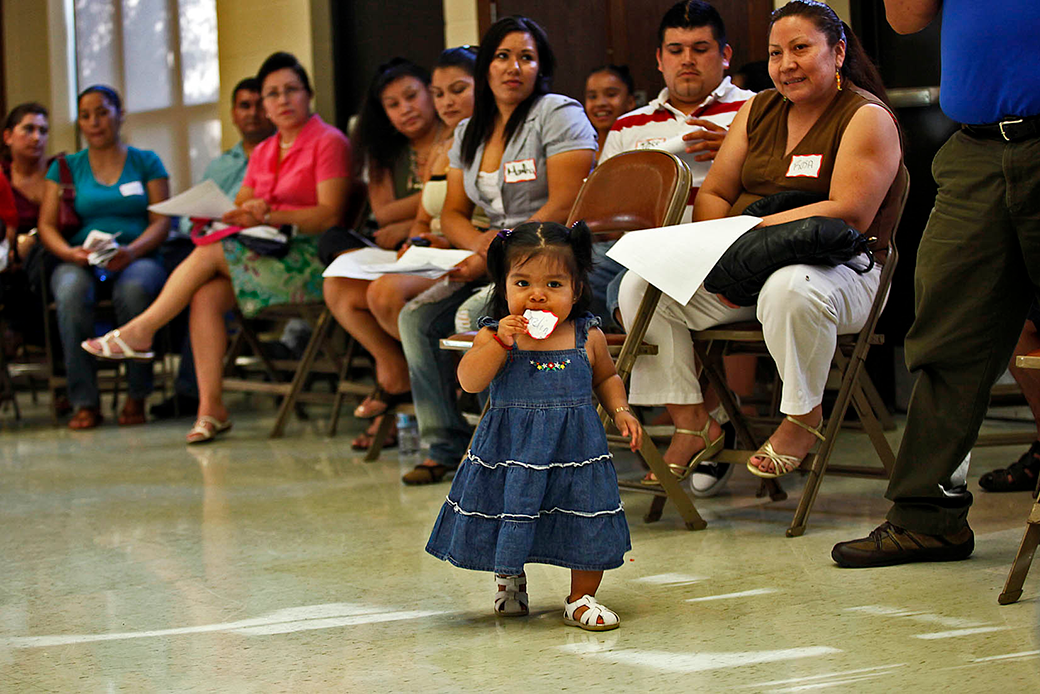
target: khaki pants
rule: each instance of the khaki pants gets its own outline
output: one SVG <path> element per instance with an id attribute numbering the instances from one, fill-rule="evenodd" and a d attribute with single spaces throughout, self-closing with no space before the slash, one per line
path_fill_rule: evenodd
<path id="1" fill-rule="evenodd" d="M 918 253 L 915 280 L 916 319 L 905 341 L 907 367 L 918 375 L 909 406 L 906 428 L 886 495 L 894 504 L 887 518 L 900 527 L 927 534 L 950 534 L 964 527 L 972 496 L 966 488 L 953 486 L 950 478 L 973 446 L 986 411 L 991 387 L 1007 366 L 1031 301 L 1040 287 L 1040 138 L 1017 143 L 976 139 L 961 131 L 953 135 L 936 155 L 931 169 L 939 189 Z"/>

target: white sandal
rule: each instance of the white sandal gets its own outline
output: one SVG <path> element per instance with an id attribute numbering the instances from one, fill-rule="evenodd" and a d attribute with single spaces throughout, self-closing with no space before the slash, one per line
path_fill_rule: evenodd
<path id="1" fill-rule="evenodd" d="M 212 440 L 218 435 L 229 431 L 232 427 L 232 422 L 229 420 L 221 421 L 214 417 L 207 415 L 201 415 L 197 420 L 189 432 L 186 437 L 186 443 L 190 445 L 207 442 Z"/>
<path id="2" fill-rule="evenodd" d="M 592 596 L 587 594 L 571 603 L 565 600 L 564 621 L 566 625 L 575 626 L 588 631 L 606 631 L 618 628 L 620 624 L 620 618 L 616 613 L 602 605 Z M 580 607 L 588 607 L 579 618 L 575 619 L 574 614 Z M 601 618 L 603 623 L 598 623 Z"/>
<path id="3" fill-rule="evenodd" d="M 133 349 L 121 338 L 119 329 L 115 329 L 101 337 L 81 342 L 81 348 L 97 358 L 112 361 L 130 360 L 134 361 L 149 362 L 153 360 L 155 356 L 152 351 L 138 352 Z M 120 352 L 112 352 L 112 342 L 119 348 Z M 91 342 L 97 340 L 99 347 L 95 347 Z"/>
<path id="4" fill-rule="evenodd" d="M 527 591 L 527 579 L 524 572 L 519 575 L 511 576 L 495 575 L 495 579 L 498 590 L 495 596 L 495 611 L 497 615 L 510 617 L 525 616 L 529 613 L 529 599 Z"/>
<path id="5" fill-rule="evenodd" d="M 804 460 L 811 452 L 800 458 L 787 454 L 778 453 L 773 447 L 771 441 L 767 440 L 756 453 L 751 456 L 753 458 L 760 457 L 773 464 L 773 471 L 766 471 L 753 464 L 750 458 L 747 462 L 747 468 L 752 474 L 764 479 L 774 479 L 790 473 L 799 468 Z M 821 432 L 823 421 L 815 428 L 787 414 L 785 419 L 811 433 L 822 442 L 827 440 Z"/>

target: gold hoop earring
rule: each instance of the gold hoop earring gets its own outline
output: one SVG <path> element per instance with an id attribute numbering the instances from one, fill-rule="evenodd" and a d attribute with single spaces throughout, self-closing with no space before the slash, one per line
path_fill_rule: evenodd
<path id="1" fill-rule="evenodd" d="M 836 74 L 837 90 L 840 91 L 842 90 L 842 83 L 840 69 L 836 67 Z"/>

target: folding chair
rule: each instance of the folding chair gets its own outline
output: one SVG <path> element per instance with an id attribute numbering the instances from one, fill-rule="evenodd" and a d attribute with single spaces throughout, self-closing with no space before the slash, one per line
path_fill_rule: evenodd
<path id="1" fill-rule="evenodd" d="M 896 457 L 883 433 L 887 411 L 864 369 L 864 363 L 870 346 L 883 343 L 884 337 L 874 332 L 889 291 L 898 258 L 895 237 L 909 188 L 909 177 L 904 165 L 897 174 L 896 213 L 892 219 L 888 255 L 882 270 L 877 293 L 863 328 L 857 334 L 839 335 L 829 382 L 840 385 L 824 434 L 826 440 L 803 468 L 808 467 L 808 480 L 786 536 L 793 537 L 803 534 L 847 410 L 851 403 L 884 467 L 852 466 L 830 466 L 830 473 L 887 480 Z M 735 429 L 740 450 L 726 450 L 715 457 L 715 461 L 743 465 L 765 439 L 753 433 L 750 424 L 727 387 L 721 359 L 726 354 L 747 353 L 767 355 L 760 323 L 752 322 L 724 325 L 701 331 L 691 331 L 695 351 L 703 369 L 702 375 L 715 389 Z M 787 497 L 777 488 L 770 492 L 775 501 Z"/>
<path id="2" fill-rule="evenodd" d="M 349 335 L 344 353 L 339 354 L 332 338 L 336 323 L 323 300 L 296 304 L 281 304 L 269 306 L 253 319 L 280 321 L 301 318 L 309 323 L 313 331 L 300 359 L 270 359 L 265 353 L 255 332 L 237 308 L 232 311 L 238 330 L 225 355 L 223 386 L 225 391 L 266 393 L 282 398 L 269 438 L 281 438 L 290 412 L 294 410 L 303 419 L 302 403 L 333 404 L 333 409 L 328 428 L 328 436 L 334 435 L 344 394 L 366 395 L 372 386 L 349 382 L 347 378 L 358 350 L 356 341 Z M 367 186 L 359 181 L 352 185 L 346 204 L 344 219 L 349 227 L 356 228 L 368 214 Z M 337 385 L 332 393 L 311 392 L 307 388 L 316 374 L 327 374 Z M 267 378 L 266 382 L 246 378 L 244 372 L 259 368 Z M 253 359 L 241 358 L 245 346 L 251 347 Z"/>
<path id="3" fill-rule="evenodd" d="M 1040 542 L 1040 479 L 1034 493 L 1035 501 L 1026 520 L 1026 530 L 1018 551 L 1010 569 L 1005 585 L 998 598 L 999 605 L 1009 604 L 1017 601 L 1022 593 L 1022 588 L 1030 567 L 1035 552 Z M 1021 368 L 1040 368 L 1040 353 L 1035 352 L 1028 355 L 1021 355 L 1016 358 L 1016 364 Z"/>
<path id="4" fill-rule="evenodd" d="M 333 380 L 343 371 L 342 356 L 331 345 L 330 332 L 335 323 L 323 301 L 297 304 L 281 304 L 270 306 L 250 320 L 269 320 L 278 322 L 299 317 L 311 324 L 312 333 L 300 359 L 272 359 L 266 353 L 254 329 L 237 308 L 233 312 L 237 331 L 224 357 L 223 390 L 230 392 L 255 392 L 280 397 L 281 401 L 269 438 L 278 438 L 282 436 L 290 413 L 295 409 L 300 415 L 300 403 L 334 404 L 337 396 L 335 392 L 310 392 L 307 387 L 315 374 L 327 374 Z M 257 380 L 247 376 L 258 371 L 265 375 L 267 380 Z M 242 356 L 245 346 L 251 347 L 252 358 Z M 348 350 L 347 360 L 354 355 Z"/>
<path id="5" fill-rule="evenodd" d="M 567 224 L 584 219 L 598 241 L 615 238 L 628 231 L 672 225 L 680 221 L 687 205 L 691 178 L 688 166 L 674 155 L 659 150 L 643 150 L 620 154 L 599 165 L 585 181 L 572 207 Z M 657 493 L 672 498 L 688 529 L 703 529 L 706 524 L 677 480 L 672 476 L 650 436 L 645 431 L 640 455 L 662 483 L 662 489 Z M 625 336 L 608 335 L 608 346 L 617 356 L 617 371 L 626 383 L 636 356 L 656 353 L 656 346 L 643 344 L 646 327 L 647 320 Z M 465 351 L 472 345 L 473 333 L 452 336 L 441 342 L 441 348 Z M 613 431 L 612 417 L 600 406 L 599 413 L 608 433 Z M 646 492 L 647 487 L 622 481 L 619 486 Z M 660 291 L 651 288 L 656 294 L 653 300 L 655 306 Z"/>

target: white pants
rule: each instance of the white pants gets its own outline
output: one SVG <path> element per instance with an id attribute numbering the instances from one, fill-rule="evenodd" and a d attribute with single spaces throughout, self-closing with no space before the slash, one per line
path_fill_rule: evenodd
<path id="1" fill-rule="evenodd" d="M 858 332 L 864 326 L 879 285 L 880 267 L 861 275 L 846 266 L 827 267 L 798 264 L 784 267 L 771 275 L 762 288 L 757 306 L 734 309 L 728 307 L 701 286 L 685 307 L 663 294 L 648 328 L 645 341 L 658 346 L 658 356 L 643 356 L 636 360 L 631 377 L 629 400 L 634 404 L 695 404 L 704 402 L 697 378 L 690 331 L 757 318 L 762 323 L 765 342 L 783 381 L 781 413 L 802 416 L 821 403 L 838 335 Z M 632 324 L 647 285 L 642 278 L 629 271 L 621 283 L 619 300 L 624 326 Z"/>

